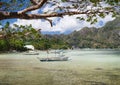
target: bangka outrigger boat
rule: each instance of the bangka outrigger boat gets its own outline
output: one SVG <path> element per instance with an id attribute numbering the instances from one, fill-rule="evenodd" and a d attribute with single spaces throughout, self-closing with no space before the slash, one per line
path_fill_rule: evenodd
<path id="1" fill-rule="evenodd" d="M 51 57 L 47 58 L 40 58 L 40 61 L 67 61 L 68 59 L 68 57 Z"/>
<path id="2" fill-rule="evenodd" d="M 58 51 L 60 52 L 55 52 L 55 54 L 59 54 L 59 56 L 51 57 L 42 58 L 38 58 L 39 60 L 43 62 L 46 61 L 67 61 L 69 57 L 65 57 L 65 54 L 64 56 L 62 51 Z M 62 52 L 62 53 L 61 54 L 61 52 Z"/>

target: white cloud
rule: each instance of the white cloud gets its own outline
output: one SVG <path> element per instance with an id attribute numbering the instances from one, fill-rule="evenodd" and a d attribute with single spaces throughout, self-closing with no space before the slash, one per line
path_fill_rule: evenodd
<path id="1" fill-rule="evenodd" d="M 84 21 L 80 21 L 76 19 L 76 16 L 80 16 L 78 15 L 74 16 L 64 16 L 64 18 L 59 18 L 61 19 L 56 18 L 52 18 L 52 19 L 55 24 L 53 27 L 51 27 L 49 22 L 48 21 L 44 21 L 39 19 L 37 20 L 27 20 L 19 19 L 15 22 L 12 24 L 24 25 L 28 25 L 32 24 L 33 27 L 37 29 L 42 29 L 42 31 L 46 31 L 53 32 L 60 31 L 58 32 L 64 33 L 70 31 L 79 30 L 84 27 L 99 27 L 103 26 L 106 22 L 113 20 L 114 18 L 111 17 L 111 15 L 106 16 L 104 19 L 99 17 L 98 18 L 98 22 L 96 24 L 92 24 L 92 25 L 88 22 Z"/>
<path id="2" fill-rule="evenodd" d="M 78 15 L 74 16 L 64 16 L 66 17 L 62 18 L 61 19 L 58 23 L 57 21 L 55 26 L 53 26 L 53 29 L 56 31 L 60 31 L 62 33 L 69 31 L 79 30 L 84 27 L 97 27 L 98 28 L 104 26 L 106 22 L 113 20 L 115 18 L 112 18 L 112 15 L 108 15 L 104 18 L 102 18 L 98 17 L 98 22 L 94 24 L 90 24 L 89 22 L 77 20 L 76 18 L 77 16 L 81 16 L 82 15 Z M 85 17 L 84 14 L 83 16 Z"/>
<path id="3" fill-rule="evenodd" d="M 56 25 L 53 26 L 53 29 L 56 31 L 60 31 L 61 33 L 65 32 L 69 30 L 73 30 L 79 26 L 77 21 L 73 15 L 73 17 L 65 16 L 63 19 L 62 17 L 58 23 L 56 20 Z"/>
<path id="4" fill-rule="evenodd" d="M 31 24 L 34 28 L 39 29 L 41 28 L 43 31 L 47 31 L 50 30 L 50 26 L 49 22 L 45 21 L 37 20 L 27 20 L 21 19 L 17 19 L 17 21 L 12 24 L 13 26 L 13 24 L 24 25 L 30 25 Z"/>

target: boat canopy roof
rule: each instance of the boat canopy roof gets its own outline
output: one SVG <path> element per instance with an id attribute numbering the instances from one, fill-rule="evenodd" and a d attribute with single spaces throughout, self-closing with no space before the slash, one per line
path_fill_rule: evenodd
<path id="1" fill-rule="evenodd" d="M 34 50 L 35 49 L 33 45 L 25 45 L 24 47 L 28 48 L 26 49 Z"/>

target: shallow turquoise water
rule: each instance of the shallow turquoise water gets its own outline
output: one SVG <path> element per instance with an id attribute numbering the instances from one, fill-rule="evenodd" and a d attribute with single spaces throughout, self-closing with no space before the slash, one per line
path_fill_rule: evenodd
<path id="1" fill-rule="evenodd" d="M 120 50 L 91 50 L 89 49 L 85 50 L 79 50 L 69 51 L 71 52 L 67 51 L 69 53 L 66 53 L 68 57 L 69 55 L 71 59 L 71 62 L 78 64 L 80 63 L 84 65 L 85 63 L 85 65 L 89 65 L 90 67 L 90 65 L 94 67 L 94 65 L 100 65 L 104 67 L 120 67 Z"/>
<path id="2" fill-rule="evenodd" d="M 16 84 L 14 84 L 15 82 L 13 78 L 15 78 L 19 85 L 20 85 L 23 83 L 26 85 L 34 85 L 34 83 L 38 82 L 39 84 L 43 83 L 47 83 L 48 81 L 45 80 L 52 80 L 49 82 L 53 82 L 54 83 L 48 85 L 120 85 L 120 50 L 102 49 L 97 50 L 93 49 L 80 49 L 78 50 L 65 50 L 65 51 L 64 55 L 69 57 L 69 59 L 68 61 L 64 61 L 46 62 L 40 62 L 40 59 L 39 61 L 38 57 L 42 58 L 43 57 L 51 57 L 58 56 L 52 53 L 48 54 L 47 53 L 46 51 L 38 51 L 39 53 L 39 55 L 24 55 L 24 53 L 16 53 L 0 54 L 0 79 L 5 82 L 9 80 L 9 83 L 13 83 L 9 85 L 18 85 Z M 17 77 L 19 78 L 20 75 L 22 79 L 18 80 Z M 7 78 L 3 78 L 6 76 L 8 76 Z M 49 51 L 52 52 L 53 52 L 53 50 Z M 41 85 L 45 85 L 47 84 L 43 84 Z M 10 72 L 11 74 L 11 75 L 9 74 Z M 32 78 L 33 76 L 34 78 L 34 79 Z M 44 80 L 44 81 L 42 80 L 43 78 Z M 42 71 L 42 76 L 41 74 Z"/>
<path id="3" fill-rule="evenodd" d="M 52 63 L 56 64 L 55 63 L 57 64 L 58 63 L 72 64 L 70 65 L 74 64 L 78 65 L 77 64 L 94 65 L 92 64 L 96 65 L 97 65 L 97 64 L 106 66 L 110 67 L 114 66 L 112 67 L 118 67 L 116 66 L 120 67 L 120 50 L 104 49 L 98 49 L 100 50 L 92 49 L 81 49 L 77 50 L 65 50 L 64 53 L 65 51 L 64 55 L 69 57 L 69 61 L 65 62 L 49 62 Z M 49 55 L 48 53 L 47 55 L 47 52 L 45 51 L 38 51 L 39 53 L 39 55 L 24 55 L 24 53 L 12 53 L 4 54 L 0 54 L 0 59 L 4 58 L 9 59 L 33 59 L 37 60 L 37 57 L 41 57 L 39 58 L 46 57 L 54 57 L 58 55 L 56 53 L 56 55 L 52 53 L 50 53 L 55 51 L 51 50 Z M 38 61 L 36 62 L 40 62 L 40 63 L 42 62 Z"/>

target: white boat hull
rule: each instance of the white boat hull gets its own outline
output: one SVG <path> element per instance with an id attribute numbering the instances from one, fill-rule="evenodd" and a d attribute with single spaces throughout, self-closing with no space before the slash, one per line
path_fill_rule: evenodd
<path id="1" fill-rule="evenodd" d="M 67 61 L 68 59 L 68 57 L 51 57 L 47 58 L 39 58 L 40 61 Z"/>

